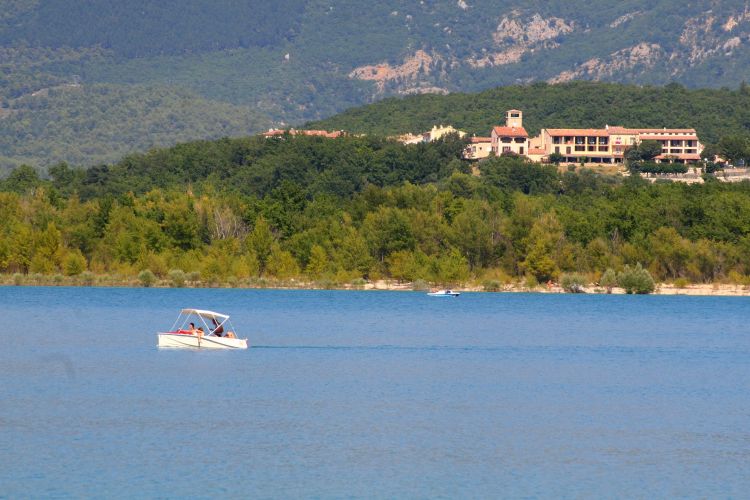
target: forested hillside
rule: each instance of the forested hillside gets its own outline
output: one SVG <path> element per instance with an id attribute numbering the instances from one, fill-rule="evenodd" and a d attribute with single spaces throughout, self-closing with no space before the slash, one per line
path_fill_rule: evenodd
<path id="1" fill-rule="evenodd" d="M 728 184 L 710 180 L 704 185 L 649 183 L 636 176 L 625 179 L 598 175 L 588 170 L 561 173 L 553 166 L 537 165 L 512 157 L 494 158 L 480 164 L 481 178 L 468 174 L 468 165 L 459 159 L 462 142 L 454 138 L 432 143 L 408 146 L 372 137 L 321 138 L 284 136 L 272 139 L 253 138 L 191 143 L 127 157 L 116 164 L 80 170 L 61 164 L 50 169 L 50 180 L 42 180 L 30 167 L 20 167 L 0 184 L 0 274 L 0 281 L 40 283 L 56 275 L 55 282 L 152 284 L 160 278 L 174 285 L 195 284 L 265 285 L 313 282 L 320 286 L 335 286 L 382 278 L 445 284 L 478 283 L 492 290 L 509 283 L 533 283 L 563 279 L 566 273 L 585 273 L 584 280 L 604 280 L 644 265 L 657 280 L 678 281 L 750 283 L 750 183 Z"/>
<path id="2" fill-rule="evenodd" d="M 743 84 L 739 90 L 717 89 L 688 89 L 678 84 L 656 87 L 590 82 L 572 82 L 553 85 L 539 83 L 530 85 L 501 87 L 475 94 L 456 93 L 444 96 L 427 95 L 385 99 L 377 103 L 351 109 L 325 120 L 309 123 L 308 127 L 387 135 L 410 132 L 417 133 L 425 131 L 437 123 L 449 124 L 471 134 L 487 136 L 492 127 L 504 123 L 507 109 L 519 109 L 524 111 L 524 126 L 530 134 L 537 134 L 541 128 L 602 127 L 608 124 L 632 127 L 654 127 L 695 128 L 704 143 L 716 142 L 720 137 L 735 134 L 750 134 L 750 88 Z"/>
<path id="3" fill-rule="evenodd" d="M 383 1 L 285 0 L 270 2 L 255 0 L 167 0 L 163 1 L 67 0 L 46 3 L 36 0 L 7 0 L 0 2 L 0 120 L 10 120 L 3 143 L 13 146 L 10 163 L 36 159 L 41 166 L 72 156 L 48 155 L 28 156 L 22 143 L 51 140 L 38 128 L 29 129 L 27 121 L 44 120 L 24 113 L 24 109 L 50 113 L 50 101 L 30 102 L 52 89 L 74 85 L 86 87 L 101 85 L 130 96 L 118 105 L 130 109 L 147 107 L 151 94 L 192 92 L 203 100 L 200 106 L 206 110 L 206 123 L 188 122 L 179 129 L 163 123 L 161 138 L 167 142 L 239 133 L 245 129 L 218 123 L 222 117 L 235 124 L 237 114 L 254 108 L 251 130 L 262 130 L 270 120 L 281 126 L 328 117 L 342 110 L 391 95 L 480 91 L 500 85 L 578 79 L 653 84 L 680 83 L 688 87 L 738 88 L 750 69 L 750 12 L 744 0 L 717 0 L 698 2 L 627 0 L 615 3 L 599 0 L 510 1 L 477 0 Z M 100 161 L 99 150 L 142 149 L 149 141 L 134 141 L 136 123 L 125 121 L 123 138 L 102 137 L 94 144 L 81 140 L 73 146 L 84 151 L 90 144 L 96 152 L 80 156 L 87 165 Z M 55 103 L 58 127 L 88 112 L 76 100 Z M 177 100 L 162 101 L 163 113 L 180 113 Z M 130 94 L 122 86 L 138 85 Z"/>
<path id="4" fill-rule="evenodd" d="M 97 85 L 83 86 L 69 85 L 46 90 L 40 95 L 23 97 L 15 100 L 10 116 L 0 120 L 0 165 L 26 164 L 46 167 L 55 162 L 66 161 L 76 165 L 90 165 L 95 163 L 114 162 L 131 152 L 169 145 L 197 137 L 212 138 L 247 135 L 261 130 L 271 123 L 267 118 L 253 109 L 204 99 L 192 92 L 161 87 Z"/>

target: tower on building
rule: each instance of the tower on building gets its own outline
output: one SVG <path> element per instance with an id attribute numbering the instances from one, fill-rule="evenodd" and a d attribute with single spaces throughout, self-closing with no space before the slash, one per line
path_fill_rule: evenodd
<path id="1" fill-rule="evenodd" d="M 519 128 L 523 127 L 523 115 L 522 111 L 513 109 L 506 112 L 506 126 L 510 127 Z"/>

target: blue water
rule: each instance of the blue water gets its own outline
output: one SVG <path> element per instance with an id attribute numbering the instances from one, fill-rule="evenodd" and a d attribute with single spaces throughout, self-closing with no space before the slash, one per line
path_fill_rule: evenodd
<path id="1" fill-rule="evenodd" d="M 378 292 L 35 288 L 0 288 L 3 329 L 0 356 L 0 497 L 612 497 L 748 497 L 750 479 L 750 299 L 741 298 L 597 296 L 512 294 L 463 294 L 459 299 L 429 298 L 420 293 Z M 216 309 L 231 314 L 235 326 L 254 346 L 246 351 L 216 352 L 155 349 L 155 331 L 170 327 L 180 307 Z"/>

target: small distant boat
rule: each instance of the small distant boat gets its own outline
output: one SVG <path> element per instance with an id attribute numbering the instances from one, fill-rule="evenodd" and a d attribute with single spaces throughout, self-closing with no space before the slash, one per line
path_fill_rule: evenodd
<path id="1" fill-rule="evenodd" d="M 182 309 L 170 331 L 157 333 L 157 347 L 176 348 L 229 349 L 248 349 L 247 339 L 239 339 L 227 315 L 207 310 L 191 309 Z M 197 322 L 199 326 L 195 327 Z"/>
<path id="2" fill-rule="evenodd" d="M 444 290 L 439 290 L 435 292 L 431 292 L 427 294 L 428 296 L 437 297 L 457 297 L 461 294 L 458 292 L 448 289 Z"/>

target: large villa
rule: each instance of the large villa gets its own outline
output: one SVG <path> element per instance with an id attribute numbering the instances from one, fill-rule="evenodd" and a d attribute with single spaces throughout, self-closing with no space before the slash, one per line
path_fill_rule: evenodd
<path id="1" fill-rule="evenodd" d="M 490 137 L 473 137 L 464 152 L 464 159 L 478 160 L 493 155 L 498 156 L 509 153 L 525 156 L 535 161 L 548 161 L 551 154 L 557 153 L 564 163 L 613 164 L 622 163 L 625 149 L 630 146 L 634 146 L 645 140 L 654 140 L 662 144 L 662 152 L 655 160 L 682 163 L 688 163 L 700 160 L 700 154 L 703 148 L 694 129 L 667 129 L 627 128 L 619 126 L 606 126 L 601 129 L 542 129 L 539 136 L 530 139 L 523 125 L 523 113 L 519 110 L 509 110 L 506 114 L 506 125 L 493 127 Z"/>

